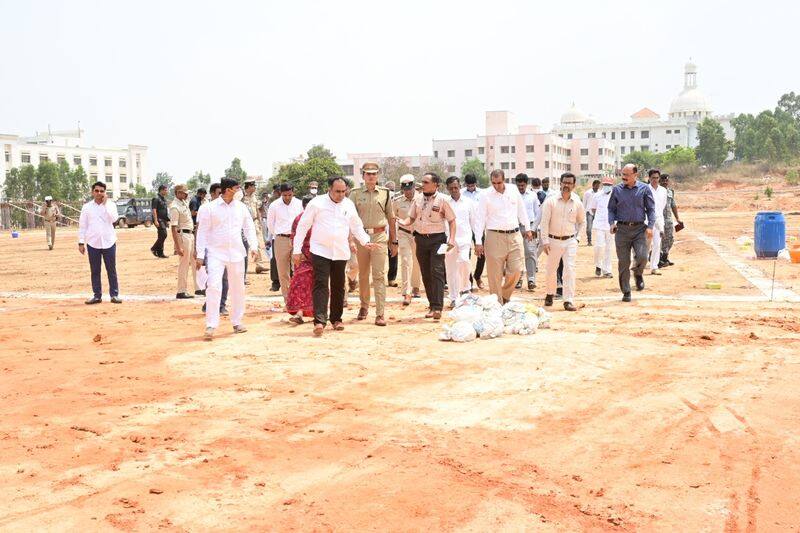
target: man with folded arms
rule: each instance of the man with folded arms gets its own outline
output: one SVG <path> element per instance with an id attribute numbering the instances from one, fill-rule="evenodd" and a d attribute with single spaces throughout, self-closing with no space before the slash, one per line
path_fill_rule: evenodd
<path id="1" fill-rule="evenodd" d="M 585 228 L 586 221 L 584 208 L 578 195 L 573 192 L 577 181 L 573 173 L 568 172 L 560 175 L 561 192 L 559 196 L 554 195 L 547 197 L 542 207 L 540 228 L 542 235 L 543 250 L 547 255 L 547 280 L 545 306 L 552 306 L 557 284 L 557 271 L 559 264 L 563 259 L 563 288 L 564 310 L 571 311 L 577 310 L 573 302 L 575 290 L 575 263 L 579 238 Z"/>
<path id="2" fill-rule="evenodd" d="M 533 239 L 529 218 L 522 197 L 517 190 L 506 187 L 504 172 L 497 168 L 491 174 L 491 187 L 485 190 L 480 198 L 477 211 L 475 232 L 477 256 L 485 255 L 490 293 L 495 294 L 501 303 L 508 303 L 524 267 L 524 252 L 522 238 L 519 233 L 523 231 L 528 242 Z"/>

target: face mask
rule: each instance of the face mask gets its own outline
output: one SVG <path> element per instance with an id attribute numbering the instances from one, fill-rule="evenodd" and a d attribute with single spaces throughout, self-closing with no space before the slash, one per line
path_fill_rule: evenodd
<path id="1" fill-rule="evenodd" d="M 315 188 L 311 188 L 310 190 L 309 188 L 309 193 L 313 195 L 316 195 L 318 191 L 319 190 Z"/>
<path id="2" fill-rule="evenodd" d="M 610 185 L 604 185 L 603 188 L 603 192 L 607 194 L 611 192 L 612 190 L 612 186 Z"/>
<path id="3" fill-rule="evenodd" d="M 244 195 L 243 191 L 240 189 L 234 193 L 234 200 L 240 201 L 243 199 Z"/>

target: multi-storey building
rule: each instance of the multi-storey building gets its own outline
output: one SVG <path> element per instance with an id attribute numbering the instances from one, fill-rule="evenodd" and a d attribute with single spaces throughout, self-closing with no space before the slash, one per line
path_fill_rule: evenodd
<path id="1" fill-rule="evenodd" d="M 82 166 L 90 182 L 101 181 L 107 183 L 107 190 L 111 198 L 119 198 L 122 193 L 133 192 L 136 185 L 142 185 L 146 188 L 150 187 L 151 181 L 147 165 L 147 147 L 140 145 L 129 145 L 125 148 L 104 148 L 83 146 L 83 130 L 79 130 L 39 133 L 31 137 L 21 137 L 16 135 L 0 134 L 0 144 L 3 148 L 4 155 L 0 162 L 0 188 L 12 168 L 30 164 L 35 166 L 44 161 L 51 161 L 57 163 L 65 162 L 71 167 Z"/>

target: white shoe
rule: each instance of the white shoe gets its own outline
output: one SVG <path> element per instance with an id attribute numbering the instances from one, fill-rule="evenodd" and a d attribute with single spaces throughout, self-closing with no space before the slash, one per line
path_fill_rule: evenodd
<path id="1" fill-rule="evenodd" d="M 211 327 L 207 327 L 204 334 L 204 339 L 207 340 L 212 340 L 215 332 L 215 329 Z"/>
<path id="2" fill-rule="evenodd" d="M 652 269 L 651 271 L 651 275 L 661 275 L 661 274 L 658 269 Z"/>
<path id="3" fill-rule="evenodd" d="M 243 333 L 247 331 L 247 328 L 243 325 L 234 325 L 233 328 L 234 333 Z"/>

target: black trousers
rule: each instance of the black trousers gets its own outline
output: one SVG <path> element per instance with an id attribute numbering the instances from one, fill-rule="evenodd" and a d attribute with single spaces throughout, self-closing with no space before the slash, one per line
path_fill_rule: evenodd
<path id="1" fill-rule="evenodd" d="M 398 271 L 398 255 L 392 256 L 389 250 L 388 261 L 389 266 L 388 270 L 387 279 L 391 282 L 396 280 Z"/>
<path id="2" fill-rule="evenodd" d="M 280 282 L 278 274 L 276 259 L 274 251 L 275 251 L 274 238 L 271 243 L 272 256 L 270 260 L 270 278 L 272 285 L 280 287 Z"/>
<path id="3" fill-rule="evenodd" d="M 444 255 L 436 253 L 440 246 L 448 241 L 444 232 L 425 236 L 415 232 L 415 240 L 417 257 L 427 298 L 431 311 L 441 311 L 443 308 L 445 280 L 445 270 Z"/>
<path id="4" fill-rule="evenodd" d="M 168 231 L 169 221 L 159 220 L 159 225 L 157 229 L 157 238 L 155 242 L 151 248 L 151 251 L 156 253 L 159 255 L 164 255 L 164 243 L 168 235 Z"/>
<path id="5" fill-rule="evenodd" d="M 474 280 L 480 280 L 483 273 L 484 268 L 485 264 L 485 255 L 482 255 L 477 258 L 476 265 L 474 273 Z M 473 282 L 473 277 L 472 275 L 470 281 Z M 475 239 L 473 235 L 473 243 L 475 243 Z"/>
<path id="6" fill-rule="evenodd" d="M 347 260 L 332 260 L 312 253 L 312 263 L 314 274 L 314 283 L 312 291 L 314 314 L 314 323 L 325 325 L 329 318 L 331 323 L 340 322 L 342 318 L 345 295 L 345 285 Z M 330 317 L 328 313 L 328 305 L 330 301 Z"/>
<path id="7" fill-rule="evenodd" d="M 116 268 L 116 243 L 109 248 L 104 249 L 96 248 L 86 245 L 90 266 L 92 287 L 94 297 L 99 299 L 102 295 L 101 268 L 101 259 L 105 266 L 109 284 L 109 293 L 111 297 L 118 296 L 119 292 Z"/>
<path id="8" fill-rule="evenodd" d="M 644 223 L 634 226 L 618 224 L 615 236 L 615 244 L 618 261 L 618 267 L 619 285 L 622 292 L 625 293 L 631 292 L 630 282 L 631 262 L 631 253 L 632 249 L 635 256 L 633 269 L 636 276 L 642 276 L 647 263 L 648 253 L 648 249 L 646 233 L 647 226 Z"/>

